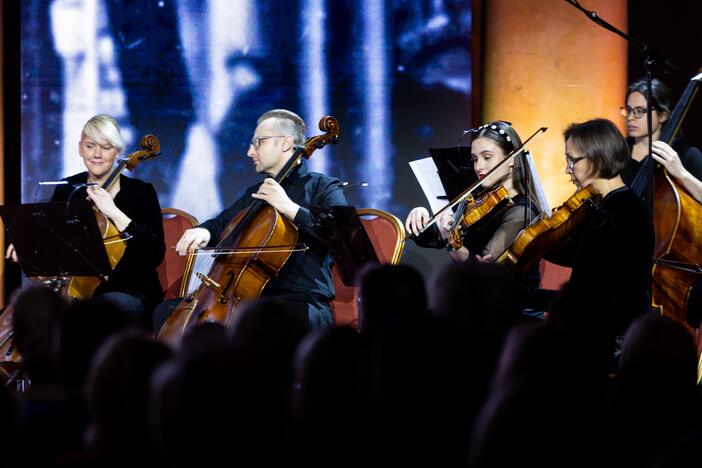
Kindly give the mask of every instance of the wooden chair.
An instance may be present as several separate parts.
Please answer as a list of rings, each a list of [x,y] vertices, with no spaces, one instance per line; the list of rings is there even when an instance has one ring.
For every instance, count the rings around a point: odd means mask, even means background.
[[[356,210],[375,250],[378,258],[381,263],[398,264],[400,260],[405,244],[405,230],[401,221],[391,214],[380,210],[366,208]],[[344,284],[336,268],[332,267],[332,272],[336,296],[331,305],[336,325],[341,326],[348,325],[357,328],[358,320],[358,287],[348,286]]]
[[[541,278],[540,285],[542,289],[560,290],[570,278],[571,272],[571,268],[558,265],[542,259],[539,264],[539,270]]]
[[[162,287],[165,292],[164,300],[179,298],[184,296],[188,278],[192,269],[194,258],[193,254],[182,258],[173,248],[185,231],[197,225],[198,223],[197,219],[191,215],[181,210],[173,208],[162,208],[164,235],[166,250],[164,259],[157,269]]]

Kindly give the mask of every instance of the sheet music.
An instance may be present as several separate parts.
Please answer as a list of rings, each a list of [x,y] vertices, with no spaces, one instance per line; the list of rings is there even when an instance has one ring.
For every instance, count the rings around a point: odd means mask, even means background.
[[[448,204],[446,197],[446,192],[440,179],[436,165],[431,157],[425,158],[409,162],[409,164],[423,191],[429,203],[432,212],[435,213]]]

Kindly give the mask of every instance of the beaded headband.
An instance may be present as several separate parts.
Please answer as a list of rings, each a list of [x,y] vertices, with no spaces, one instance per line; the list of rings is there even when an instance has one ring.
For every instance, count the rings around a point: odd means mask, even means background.
[[[496,124],[492,123],[489,123],[478,127],[475,130],[476,133],[488,128],[495,131],[500,135],[505,138],[508,142],[512,143],[512,140],[510,136],[506,134],[505,130],[501,128],[499,128]]]
[[[471,130],[474,133],[478,133],[483,130],[488,129],[492,130],[503,138],[509,143],[510,143],[513,149],[517,149],[512,139],[507,133],[507,132],[494,123],[488,123]],[[498,122],[511,126],[511,122],[501,121]],[[530,152],[528,150],[524,151],[524,155],[530,155]]]

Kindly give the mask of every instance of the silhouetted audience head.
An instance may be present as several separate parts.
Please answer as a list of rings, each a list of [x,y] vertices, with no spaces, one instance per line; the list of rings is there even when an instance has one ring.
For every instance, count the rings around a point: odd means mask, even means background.
[[[57,349],[59,368],[63,383],[68,387],[78,389],[83,388],[89,365],[101,344],[111,335],[132,326],[137,326],[131,316],[118,308],[112,302],[102,301],[99,297],[73,303],[64,313],[57,325],[55,337],[55,345]]]
[[[437,273],[431,282],[430,295],[430,311],[434,316],[451,322],[460,326],[470,336],[490,334],[501,337],[520,317],[517,288],[513,273],[504,266],[495,264],[476,261],[468,261],[448,265]]]
[[[289,395],[282,392],[278,383],[282,378],[271,376],[277,371],[275,365],[267,366],[256,357],[231,347],[227,349],[213,348],[194,355],[186,356],[167,364],[157,371],[152,382],[152,403],[155,433],[160,453],[170,467],[221,466],[223,462],[236,466],[275,466],[280,462],[283,433],[289,417]]]
[[[370,445],[364,442],[354,443],[353,450],[348,450],[351,441],[364,439],[363,434],[368,432],[369,416],[371,409],[370,358],[365,337],[349,327],[338,327],[320,331],[307,336],[298,349],[296,360],[296,374],[300,389],[296,398],[297,415],[301,423],[301,443],[295,444],[302,453],[298,455],[302,466],[328,466],[332,459],[335,466],[358,466],[368,458]],[[345,453],[345,457],[339,457],[339,453]]]
[[[648,380],[655,376],[668,385],[694,385],[697,379],[697,359],[694,339],[690,331],[682,324],[666,317],[651,313],[634,321],[627,331],[619,360],[619,369],[618,374],[625,377],[631,374],[636,374]]]
[[[359,328],[361,332],[366,333],[392,325],[397,322],[422,316],[427,313],[427,297],[423,278],[417,270],[412,267],[405,265],[374,264],[365,267],[360,273],[360,285],[359,296],[360,300],[359,315]]]
[[[697,356],[692,334],[683,324],[671,319],[652,313],[633,321],[625,336],[609,409],[605,435],[612,462],[619,465],[648,466],[663,448],[695,429],[699,430],[702,423],[702,411],[699,392],[696,386],[697,368]]]
[[[93,418],[90,434],[90,445],[101,464],[120,465],[137,460],[151,466],[156,459],[153,439],[149,424],[149,395],[148,391],[150,380],[155,370],[172,356],[172,352],[168,346],[139,331],[133,330],[114,335],[106,340],[99,350],[93,361],[88,381],[88,402]]]
[[[18,449],[20,436],[19,435],[20,429],[17,403],[13,395],[5,385],[2,385],[0,389],[0,416],[2,423],[0,426],[0,439],[3,443],[3,453],[0,459],[0,468],[18,466],[17,461],[20,454]]]
[[[231,340],[236,350],[248,356],[252,365],[265,370],[266,378],[288,389],[293,379],[293,361],[296,348],[308,332],[306,311],[290,305],[282,300],[276,299],[262,298],[248,303],[243,306],[231,330]]]
[[[592,466],[598,458],[596,433],[606,388],[606,375],[592,365],[591,348],[567,327],[547,322],[516,326],[508,335],[491,388],[490,394],[481,411],[473,433],[469,467],[490,467],[513,466],[519,464],[545,466]]]
[[[194,356],[214,348],[229,346],[228,329],[223,325],[216,322],[202,322],[190,328],[184,333],[177,346],[177,353],[181,356]]]
[[[54,326],[67,306],[65,299],[58,293],[43,285],[32,285],[18,291],[13,296],[11,303],[13,317],[12,322],[14,343],[22,357],[22,365],[33,385],[38,385],[54,383],[56,378],[55,363],[53,359],[53,330]]]

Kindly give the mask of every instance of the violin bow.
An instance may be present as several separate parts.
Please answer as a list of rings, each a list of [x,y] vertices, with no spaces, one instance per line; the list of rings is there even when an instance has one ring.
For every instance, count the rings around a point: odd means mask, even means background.
[[[478,180],[472,184],[465,190],[435,214],[431,218],[419,232],[419,234],[424,232],[435,223],[444,212],[454,207],[479,187],[483,185],[502,167],[507,164],[526,148],[527,145],[539,134],[544,132],[549,128],[545,127],[542,127],[537,130],[518,147],[513,151],[502,161],[486,174],[484,178]],[[415,236],[411,234],[406,237],[407,239]]]

